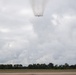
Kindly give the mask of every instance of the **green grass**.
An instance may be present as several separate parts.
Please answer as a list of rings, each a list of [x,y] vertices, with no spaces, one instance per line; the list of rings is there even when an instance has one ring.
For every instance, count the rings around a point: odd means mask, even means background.
[[[0,69],[0,73],[29,73],[27,72],[31,73],[35,72],[33,73],[38,72],[40,73],[41,72],[76,72],[76,69],[73,69],[61,70],[58,69],[58,70],[44,69],[2,69],[4,70]]]

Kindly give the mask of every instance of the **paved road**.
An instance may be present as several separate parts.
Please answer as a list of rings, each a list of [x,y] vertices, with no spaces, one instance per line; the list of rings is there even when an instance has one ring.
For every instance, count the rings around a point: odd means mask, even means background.
[[[56,73],[52,72],[50,73],[0,73],[0,75],[76,75],[76,72],[54,72]]]

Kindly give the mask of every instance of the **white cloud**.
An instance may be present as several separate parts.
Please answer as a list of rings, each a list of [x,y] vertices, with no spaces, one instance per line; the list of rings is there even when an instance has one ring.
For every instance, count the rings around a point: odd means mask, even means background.
[[[0,32],[5,33],[7,33],[11,30],[4,28],[0,28]]]
[[[6,0],[1,0],[0,3],[0,63],[21,63],[25,65],[27,65],[30,63],[48,63],[52,62],[56,64],[62,64],[67,62],[67,63],[71,64],[75,64],[76,60],[75,61],[76,57],[76,21],[76,0],[52,0],[48,3],[43,17],[34,17],[32,9],[30,4],[28,0],[10,0],[4,1]]]

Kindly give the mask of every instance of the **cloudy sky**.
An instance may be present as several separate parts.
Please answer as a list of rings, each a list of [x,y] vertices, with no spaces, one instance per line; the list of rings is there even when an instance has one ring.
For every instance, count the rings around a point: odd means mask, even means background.
[[[34,16],[32,8],[30,2],[31,4],[30,0],[0,0],[0,63],[7,64],[7,63],[16,64],[16,63],[26,65],[34,63],[45,63],[47,64],[51,62],[55,64],[62,64],[67,63],[72,64],[76,64],[76,0],[49,0],[49,1],[46,6],[43,17],[36,17]]]

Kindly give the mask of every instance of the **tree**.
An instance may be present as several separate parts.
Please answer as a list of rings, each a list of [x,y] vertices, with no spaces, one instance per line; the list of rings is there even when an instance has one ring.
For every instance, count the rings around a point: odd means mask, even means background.
[[[53,63],[49,63],[48,66],[49,69],[53,69],[54,68],[54,64]]]
[[[65,69],[69,69],[69,64],[65,63],[64,66]]]

